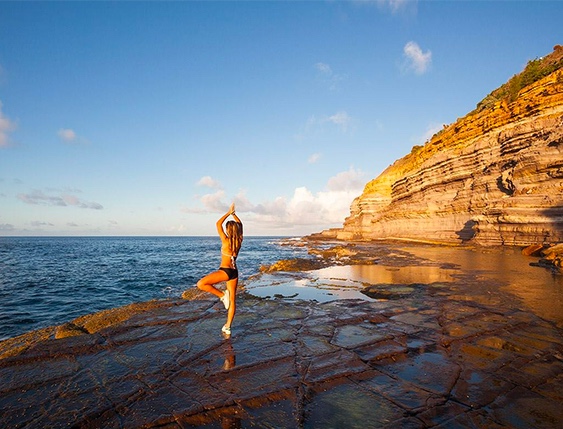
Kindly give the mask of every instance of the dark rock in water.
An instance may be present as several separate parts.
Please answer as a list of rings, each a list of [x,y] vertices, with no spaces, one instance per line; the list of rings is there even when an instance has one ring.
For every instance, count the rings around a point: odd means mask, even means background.
[[[521,253],[526,256],[539,256],[541,255],[541,251],[545,248],[542,244],[534,244],[524,248]]]
[[[322,259],[314,259],[294,258],[296,259],[284,260],[280,260],[268,267],[262,266],[260,269],[261,272],[268,273],[280,271],[291,271],[295,272],[313,270],[328,266],[329,263],[330,262]]]
[[[415,292],[417,288],[421,286],[416,284],[408,285],[386,284],[379,284],[375,285],[371,285],[360,291],[367,296],[374,299],[384,299],[395,300],[403,298],[408,296]]]
[[[541,252],[543,257],[539,262],[543,265],[550,265],[560,270],[563,266],[563,243],[559,243],[559,244],[549,247],[545,249]]]
[[[55,338],[60,339],[68,337],[81,335],[90,333],[87,330],[80,326],[78,326],[71,322],[69,322],[57,327],[55,333]]]

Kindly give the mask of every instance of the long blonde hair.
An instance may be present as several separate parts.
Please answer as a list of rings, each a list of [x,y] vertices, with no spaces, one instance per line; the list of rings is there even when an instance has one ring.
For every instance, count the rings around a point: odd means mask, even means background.
[[[231,220],[226,223],[226,230],[228,241],[229,250],[231,255],[237,256],[241,246],[243,239],[243,226],[241,222]]]

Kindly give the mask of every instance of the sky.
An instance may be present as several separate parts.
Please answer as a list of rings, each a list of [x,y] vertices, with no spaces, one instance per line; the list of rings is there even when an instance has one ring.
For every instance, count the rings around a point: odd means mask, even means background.
[[[0,2],[0,236],[174,236],[215,235],[215,222],[234,201],[247,235],[300,236],[342,225],[354,198],[360,195],[366,183],[442,128],[471,112],[482,98],[523,69],[528,61],[551,53],[555,44],[563,44],[563,1],[430,1],[379,0],[373,1],[348,1]]]

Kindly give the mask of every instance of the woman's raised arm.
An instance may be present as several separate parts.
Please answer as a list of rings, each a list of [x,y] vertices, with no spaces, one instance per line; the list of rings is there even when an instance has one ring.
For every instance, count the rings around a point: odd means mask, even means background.
[[[231,207],[232,210],[230,214],[232,215],[235,221],[242,224],[241,220],[238,217],[235,212],[235,207],[234,202]]]
[[[219,234],[222,239],[226,238],[226,235],[223,229],[223,225],[224,221],[229,217],[227,216],[233,215],[233,216],[237,222],[241,222],[235,214],[235,207],[234,203],[232,203],[229,209],[216,223],[216,227]]]

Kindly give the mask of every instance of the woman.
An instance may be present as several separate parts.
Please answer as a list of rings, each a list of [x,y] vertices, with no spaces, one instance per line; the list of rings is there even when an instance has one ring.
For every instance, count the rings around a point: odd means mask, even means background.
[[[236,260],[243,240],[243,228],[242,223],[235,213],[235,206],[233,202],[228,212],[219,219],[216,223],[217,230],[221,240],[221,261],[219,269],[207,275],[197,282],[197,288],[213,294],[221,300],[228,311],[226,324],[222,328],[222,332],[226,335],[231,335],[231,327],[236,309],[235,296],[238,283],[238,272],[236,264]],[[213,286],[221,282],[226,282],[226,290],[223,292]],[[229,220],[223,230],[223,223],[231,215],[235,220]]]

